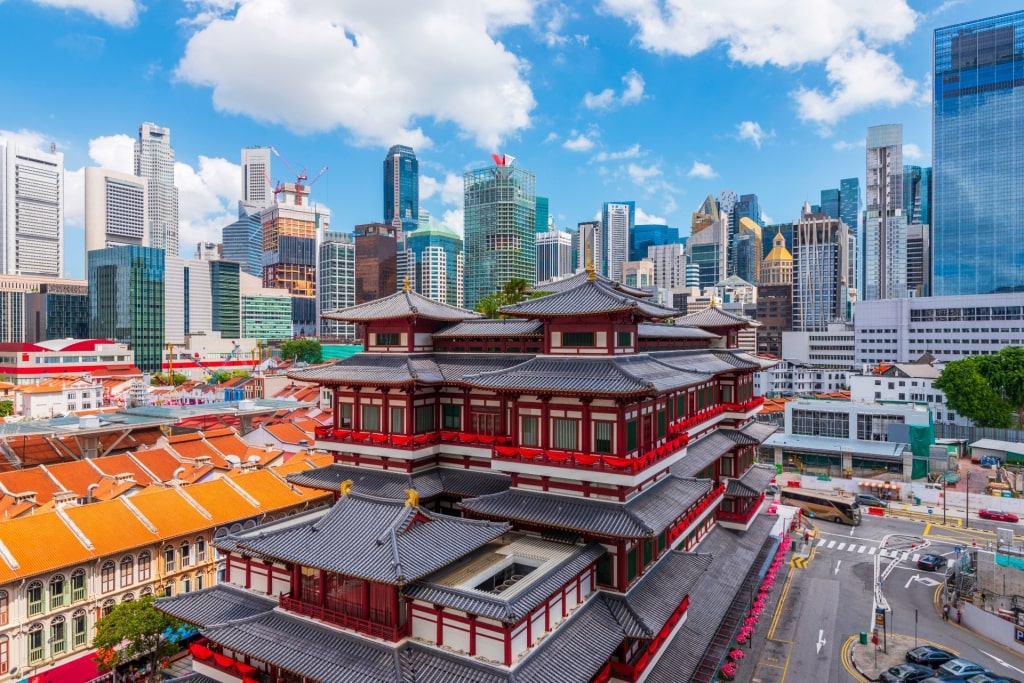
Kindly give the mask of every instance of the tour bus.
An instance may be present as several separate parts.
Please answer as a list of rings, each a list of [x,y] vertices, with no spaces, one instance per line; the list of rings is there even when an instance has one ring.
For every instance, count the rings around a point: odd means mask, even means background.
[[[780,489],[780,504],[801,508],[808,517],[830,521],[842,524],[859,525],[862,520],[860,507],[855,498],[831,492],[788,487]]]

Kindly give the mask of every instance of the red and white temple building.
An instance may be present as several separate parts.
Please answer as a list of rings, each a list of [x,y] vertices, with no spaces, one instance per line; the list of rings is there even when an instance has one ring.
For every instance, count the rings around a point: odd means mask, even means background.
[[[204,591],[160,599],[158,608],[199,628],[204,639],[192,646],[194,673],[186,681],[321,683],[401,681],[493,682],[714,681],[755,586],[778,546],[777,518],[766,514],[765,491],[776,470],[755,463],[756,448],[775,428],[753,420],[763,400],[753,393],[753,373],[773,363],[736,349],[737,332],[748,322],[715,308],[687,317],[653,304],[639,293],[588,272],[551,285],[545,295],[502,308],[505,318],[494,320],[405,291],[328,315],[364,326],[365,352],[337,362],[290,373],[330,391],[335,424],[317,430],[316,447],[334,453],[334,465],[290,476],[296,484],[335,492],[334,505],[214,541],[226,558],[225,582]]]

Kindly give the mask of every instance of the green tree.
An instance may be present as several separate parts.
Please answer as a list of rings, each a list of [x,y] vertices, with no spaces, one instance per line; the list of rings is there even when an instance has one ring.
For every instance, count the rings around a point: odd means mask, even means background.
[[[13,401],[9,399],[0,400],[0,417],[6,417],[14,414],[14,406]]]
[[[500,318],[499,310],[505,303],[504,294],[499,292],[488,295],[482,298],[476,305],[475,310],[483,314],[488,318]]]
[[[515,304],[525,300],[530,289],[530,285],[524,278],[511,278],[503,287],[501,293],[503,296],[505,305]]]
[[[97,650],[95,660],[101,670],[108,671],[126,663],[138,660],[146,661],[149,665],[149,681],[155,683],[161,679],[158,663],[179,651],[179,646],[165,637],[164,633],[169,630],[174,631],[181,627],[182,623],[153,607],[154,595],[144,597],[115,605],[109,614],[96,622],[96,635],[92,644]]]
[[[285,360],[294,359],[298,361],[313,364],[322,362],[322,348],[319,340],[312,338],[303,338],[294,340],[283,342],[280,347],[281,358]]]
[[[932,385],[945,393],[947,407],[956,413],[970,419],[979,427],[1012,428],[1020,419],[1020,414],[1024,406],[1024,396],[1020,394],[1021,378],[1021,362],[1024,357],[1021,347],[1006,347],[998,354],[990,356],[972,356],[956,361],[949,362]]]
[[[170,383],[174,386],[178,386],[188,381],[188,377],[183,373],[177,372],[173,372],[169,382],[166,373],[156,373],[151,376],[151,384],[154,385],[168,386]]]

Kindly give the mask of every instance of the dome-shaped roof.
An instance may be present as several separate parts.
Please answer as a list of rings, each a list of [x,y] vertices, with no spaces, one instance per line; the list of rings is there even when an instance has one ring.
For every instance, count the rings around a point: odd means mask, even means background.
[[[773,240],[773,247],[764,260],[765,262],[782,261],[792,261],[793,257],[791,253],[785,246],[785,238],[780,231]]]

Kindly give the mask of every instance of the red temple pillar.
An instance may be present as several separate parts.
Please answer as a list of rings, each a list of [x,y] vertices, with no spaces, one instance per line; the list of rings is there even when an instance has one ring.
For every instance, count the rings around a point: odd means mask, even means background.
[[[550,432],[550,396],[540,397],[541,404],[540,448],[546,450],[550,447],[550,440],[549,436]]]
[[[382,414],[379,420],[379,431],[383,433],[390,433],[394,432],[393,426],[391,424],[391,420],[389,400],[389,389],[386,388],[381,390],[382,396]]]
[[[371,585],[369,581],[363,580],[360,599],[360,618],[368,620],[369,618],[369,610],[371,598]]]
[[[405,435],[414,435],[414,407],[415,389],[411,387],[406,393],[405,427]]]
[[[327,571],[320,569],[318,578],[319,586],[319,598],[318,603],[320,607],[326,607],[327,579]]]
[[[469,623],[469,656],[471,657],[476,656],[477,650],[477,619],[476,615],[470,614],[468,615]]]
[[[355,431],[361,431],[362,426],[361,423],[361,393],[359,387],[354,387],[354,396],[352,412],[352,429]]]
[[[581,452],[588,453],[592,452],[591,441],[591,437],[593,430],[591,419],[591,399],[585,397],[582,401],[582,421]]]

